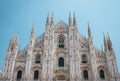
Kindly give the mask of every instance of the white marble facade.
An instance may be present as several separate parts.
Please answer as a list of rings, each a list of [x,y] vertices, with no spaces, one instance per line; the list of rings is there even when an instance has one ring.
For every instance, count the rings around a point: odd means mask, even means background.
[[[70,13],[68,21],[69,20],[68,24],[67,24],[62,21],[56,24],[54,24],[54,18],[53,14],[51,18],[49,18],[49,15],[46,20],[45,31],[42,35],[36,38],[34,36],[34,25],[33,25],[29,41],[29,43],[24,50],[19,50],[18,45],[18,37],[16,36],[12,36],[6,55],[2,74],[2,78],[1,81],[120,81],[120,79],[115,56],[114,50],[112,47],[112,43],[110,38],[109,35],[104,35],[104,39],[103,41],[104,45],[104,49],[97,49],[94,44],[93,41],[91,30],[89,24],[88,25],[88,38],[85,37],[80,34],[79,35],[75,14],[74,14],[72,18]]]

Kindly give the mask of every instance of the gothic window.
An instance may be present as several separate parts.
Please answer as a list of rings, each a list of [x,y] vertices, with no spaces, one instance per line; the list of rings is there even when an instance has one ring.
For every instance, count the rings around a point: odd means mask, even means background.
[[[58,47],[60,48],[64,48],[64,37],[63,36],[59,36],[58,41]]]
[[[100,70],[100,77],[101,79],[105,79],[105,75],[103,70]]]
[[[34,80],[38,80],[39,76],[39,72],[40,71],[36,70],[34,72]]]
[[[86,55],[82,55],[82,63],[87,63],[87,56]]]
[[[59,64],[57,65],[60,67],[64,67],[64,58],[62,57],[60,57],[58,61]]]
[[[18,70],[17,75],[17,80],[20,80],[22,77],[22,71],[20,70]]]
[[[83,70],[83,76],[85,80],[88,80],[88,71],[87,70]]]
[[[40,55],[37,55],[35,59],[35,63],[40,63]]]

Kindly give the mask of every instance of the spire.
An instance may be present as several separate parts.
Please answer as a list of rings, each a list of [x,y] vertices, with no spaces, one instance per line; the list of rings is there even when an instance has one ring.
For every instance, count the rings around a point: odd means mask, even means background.
[[[54,17],[52,12],[51,23],[51,25],[54,25]]]
[[[108,45],[108,49],[111,50],[112,50],[112,42],[110,38],[109,33],[107,33],[108,35],[108,41],[107,39]]]
[[[103,47],[101,43],[101,49],[103,55]]]
[[[33,24],[31,34],[31,35],[34,34],[34,22]]]
[[[10,51],[13,44],[14,34],[12,34],[9,44],[8,51]]]
[[[13,34],[12,34],[9,44],[8,50],[6,51],[10,51],[11,49],[11,51],[18,46],[18,36],[16,34],[16,36]]]
[[[34,24],[33,22],[31,33],[30,38],[30,42],[34,37]]]
[[[74,13],[73,22],[73,26],[76,26],[77,25],[76,20],[75,11]]]
[[[50,23],[49,12],[48,13],[47,20],[46,21],[46,25],[49,25]]]
[[[18,46],[18,33],[15,37],[15,45]]]
[[[104,42],[104,49],[106,52],[108,48],[107,45],[106,37],[105,36],[103,32]]]
[[[89,25],[89,21],[88,24],[88,34],[89,38],[92,37],[91,33],[92,35],[91,30]]]
[[[72,26],[72,23],[71,12],[69,12],[69,26]]]

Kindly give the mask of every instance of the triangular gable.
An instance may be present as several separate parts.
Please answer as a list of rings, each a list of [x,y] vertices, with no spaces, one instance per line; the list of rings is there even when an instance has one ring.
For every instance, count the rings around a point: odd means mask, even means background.
[[[57,22],[59,23],[55,25],[55,31],[58,32],[67,32],[68,30],[68,25],[66,24],[62,21],[59,21],[61,22]]]

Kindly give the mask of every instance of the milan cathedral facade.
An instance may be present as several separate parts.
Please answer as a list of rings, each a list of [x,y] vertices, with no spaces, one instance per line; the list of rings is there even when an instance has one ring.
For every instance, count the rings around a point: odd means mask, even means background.
[[[24,50],[19,50],[18,45],[18,37],[14,35],[11,38],[8,49],[6,55],[3,69],[2,74],[1,81],[120,81],[120,78],[117,66],[116,59],[113,47],[112,48],[112,43],[110,38],[109,35],[104,35],[104,39],[103,41],[104,45],[104,49],[103,50],[97,49],[94,45],[91,30],[89,24],[88,25],[88,38],[85,37],[80,34],[79,35],[75,14],[74,14],[72,18],[70,13],[69,16],[69,20],[68,24],[66,24],[62,21],[56,24],[54,24],[54,18],[53,14],[51,18],[49,18],[49,15],[46,20],[45,31],[42,35],[36,38],[34,36],[34,26],[33,24],[31,34],[30,36],[29,43]]]

